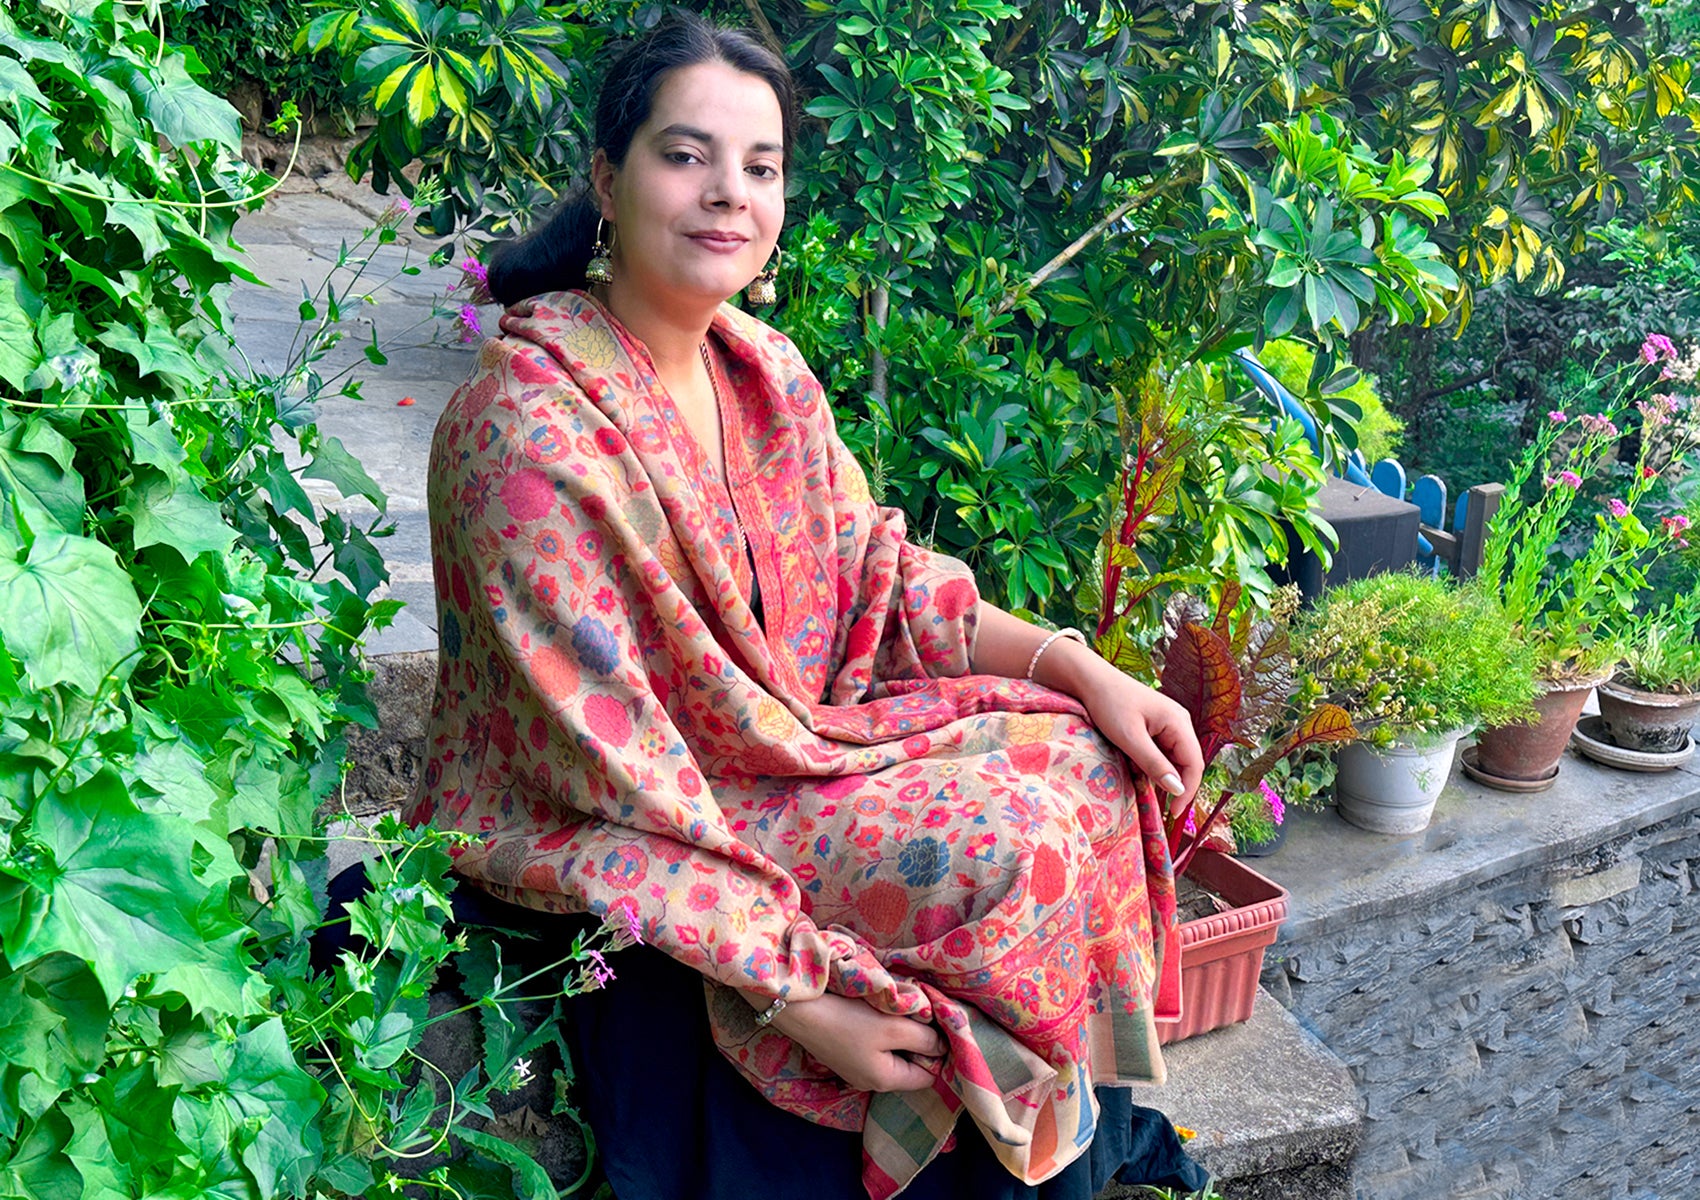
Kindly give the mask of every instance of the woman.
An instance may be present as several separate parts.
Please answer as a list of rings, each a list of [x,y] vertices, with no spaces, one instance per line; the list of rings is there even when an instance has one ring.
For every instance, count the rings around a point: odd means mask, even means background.
[[[860,1145],[862,1186],[875,1198],[902,1191],[952,1139],[962,1109],[979,1129],[972,1155],[1002,1164],[1005,1193],[1066,1173],[1082,1197],[1128,1148],[1126,1088],[1114,1094],[1120,1128],[1084,1155],[1109,1105],[1094,1084],[1162,1077],[1150,998],[1175,917],[1158,801],[1140,775],[1187,796],[1202,769],[1185,711],[1118,672],[1076,640],[1045,633],[980,600],[966,567],[907,541],[901,513],[874,505],[815,380],[785,337],[727,304],[775,260],[794,125],[792,84],[781,60],[753,39],[681,14],[633,47],[612,68],[599,104],[590,191],[492,262],[490,288],[510,308],[438,424],[429,482],[442,652],[426,776],[410,817],[475,834],[456,871],[499,898],[546,912],[626,913],[654,950],[626,952],[661,974],[615,1009],[574,1008],[578,1050],[594,1059],[625,1035],[608,1023],[642,1007],[656,1037],[704,1013],[719,1055],[762,1094],[773,1131],[711,1137],[700,1171],[739,1174],[749,1167],[709,1161],[743,1135],[799,1147],[818,1133]],[[632,1143],[651,1081],[626,1079],[586,1103],[621,1198],[670,1194],[651,1153]],[[687,1194],[788,1194],[771,1180],[697,1178]],[[845,1194],[829,1175],[811,1174],[811,1200]]]

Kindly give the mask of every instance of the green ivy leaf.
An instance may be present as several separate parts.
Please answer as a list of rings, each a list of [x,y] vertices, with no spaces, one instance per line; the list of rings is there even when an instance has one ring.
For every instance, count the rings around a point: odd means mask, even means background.
[[[215,141],[228,150],[239,150],[241,143],[240,114],[229,103],[200,87],[188,74],[181,51],[167,55],[149,71],[134,67],[122,73],[121,80],[159,134],[177,147],[203,141]]]
[[[178,469],[170,474],[156,470],[138,471],[140,479],[118,510],[132,520],[134,544],[139,549],[158,544],[170,545],[181,553],[186,561],[193,562],[198,555],[207,551],[223,554],[231,549],[239,534],[225,520],[220,506],[202,494],[192,477]]]
[[[40,355],[33,330],[34,322],[30,316],[31,305],[27,303],[28,289],[20,270],[0,261],[0,380],[22,393],[28,379],[40,362]]]
[[[70,444],[40,417],[19,418],[10,412],[0,412],[0,497],[7,511],[0,513],[0,525],[11,526],[14,518],[11,508],[16,505],[31,528],[41,530],[50,526],[68,534],[81,532],[85,504],[83,480],[71,467]]]
[[[135,760],[134,769],[140,782],[157,793],[157,799],[136,795],[133,788],[132,795],[142,811],[174,816],[196,823],[206,820],[220,799],[218,793],[207,781],[205,763],[184,741],[152,741]]]
[[[130,657],[138,647],[141,606],[129,579],[111,549],[91,539],[49,531],[38,533],[24,564],[0,558],[0,612],[5,614],[7,648],[23,664],[37,688],[68,683],[92,697],[110,672],[126,679]]]
[[[82,1200],[83,1180],[64,1150],[72,1132],[69,1120],[58,1110],[50,1110],[31,1126],[6,1162],[0,1165],[0,1196],[28,1200]]]
[[[65,1148],[65,1153],[77,1170],[82,1182],[81,1200],[132,1200],[134,1193],[129,1183],[127,1163],[116,1156],[100,1112],[90,1102],[74,1096],[61,1108],[72,1124],[73,1133]]]
[[[28,829],[46,861],[26,878],[14,872],[0,877],[0,934],[11,960],[27,962],[39,955],[63,951],[88,962],[111,1005],[140,974],[161,972],[182,964],[196,964],[204,973],[248,977],[238,931],[219,934],[197,919],[196,909],[207,888],[190,867],[193,834],[186,822],[142,813],[130,801],[115,771],[104,770],[76,789],[39,803]]]
[[[189,353],[173,333],[159,325],[150,325],[144,336],[138,337],[132,327],[125,325],[111,325],[98,336],[97,341],[134,359],[140,375],[156,374],[183,387],[197,385],[206,379],[206,371]]]
[[[241,1151],[242,1162],[254,1176],[262,1200],[270,1200],[281,1192],[302,1195],[321,1155],[321,1135],[314,1121],[326,1097],[323,1088],[295,1062],[281,1019],[273,1018],[238,1037],[223,1099],[238,1121],[258,1125],[252,1140]]]
[[[324,480],[335,486],[340,494],[346,498],[362,496],[370,500],[381,513],[386,509],[387,499],[381,488],[367,473],[359,462],[337,437],[323,437],[314,453],[312,461],[303,472],[303,477]]]

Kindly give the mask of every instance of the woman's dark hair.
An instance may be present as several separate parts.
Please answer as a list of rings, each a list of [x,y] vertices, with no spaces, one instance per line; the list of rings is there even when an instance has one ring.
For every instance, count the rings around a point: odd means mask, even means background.
[[[656,90],[671,71],[708,62],[723,62],[736,70],[760,77],[773,89],[783,114],[783,151],[788,161],[796,133],[795,84],[781,56],[748,31],[721,29],[689,10],[673,10],[654,30],[625,49],[611,66],[600,91],[595,118],[595,144],[615,167],[623,166],[636,130],[649,118]],[[595,194],[588,181],[573,190],[543,222],[524,236],[497,246],[488,264],[488,287],[495,300],[506,305],[551,290],[583,287],[600,212]]]

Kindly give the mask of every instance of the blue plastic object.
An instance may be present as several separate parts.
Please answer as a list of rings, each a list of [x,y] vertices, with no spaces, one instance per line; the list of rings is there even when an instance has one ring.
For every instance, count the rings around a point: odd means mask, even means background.
[[[1256,388],[1277,405],[1284,414],[1299,421],[1313,449],[1320,455],[1321,443],[1318,427],[1313,417],[1289,390],[1260,362],[1248,347],[1234,352],[1235,358]],[[1365,487],[1376,486],[1359,460],[1348,459],[1337,473],[1347,481]],[[1418,549],[1420,555],[1433,556],[1433,546],[1419,532]]]

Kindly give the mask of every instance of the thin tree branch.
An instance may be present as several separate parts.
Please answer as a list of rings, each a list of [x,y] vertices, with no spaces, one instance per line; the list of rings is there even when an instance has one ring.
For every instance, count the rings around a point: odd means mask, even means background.
[[[1038,270],[1026,283],[1006,294],[996,310],[1000,313],[1007,311],[1023,297],[1040,287],[1053,275],[1065,266],[1094,240],[1103,234],[1135,207],[1168,191],[1188,180],[1172,178],[1152,185],[1126,200]]]
[[[744,4],[758,28],[770,45],[776,48],[783,49],[783,44],[776,34],[760,5],[760,0],[744,0]]]

